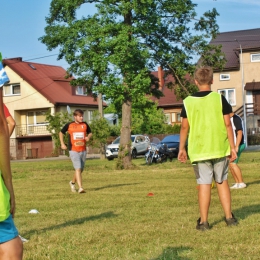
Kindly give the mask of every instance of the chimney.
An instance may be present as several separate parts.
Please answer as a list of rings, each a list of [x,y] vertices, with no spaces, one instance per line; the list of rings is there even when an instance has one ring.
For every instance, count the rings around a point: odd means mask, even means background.
[[[159,90],[163,91],[162,90],[164,85],[164,71],[163,71],[161,66],[158,67],[158,72],[159,86]]]

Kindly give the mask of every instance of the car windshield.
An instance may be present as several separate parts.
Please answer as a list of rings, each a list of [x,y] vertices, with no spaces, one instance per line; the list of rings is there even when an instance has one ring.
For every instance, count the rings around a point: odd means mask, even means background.
[[[164,142],[179,142],[180,141],[179,138],[180,140],[179,135],[170,135],[172,136],[167,136],[161,141]]]
[[[120,137],[117,137],[113,142],[113,144],[119,144],[120,142]]]
[[[135,138],[135,136],[131,136],[131,141],[134,142]]]

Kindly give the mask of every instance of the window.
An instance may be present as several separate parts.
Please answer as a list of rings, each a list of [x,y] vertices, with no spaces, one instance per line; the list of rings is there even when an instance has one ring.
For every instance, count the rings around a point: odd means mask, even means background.
[[[20,93],[20,84],[13,84],[5,86],[4,87],[4,96],[19,95],[20,95],[21,91]]]
[[[171,123],[170,118],[170,114],[166,113],[168,114],[165,114],[165,123],[170,124]]]
[[[220,74],[220,81],[223,81],[230,80],[230,74]]]
[[[177,122],[181,122],[181,114],[179,113],[177,113]]]
[[[31,111],[27,113],[27,124],[30,125],[45,125],[49,122],[47,122],[45,114],[48,111],[37,111],[35,112]]]
[[[91,111],[88,111],[88,121],[90,124],[93,119],[93,111],[89,110]]]
[[[221,89],[223,90],[218,90],[218,93],[222,94],[227,100],[231,106],[235,106],[236,104],[236,102],[235,89]]]
[[[81,86],[77,86],[76,89],[76,95],[85,95],[85,88]]]
[[[254,53],[256,54],[251,54],[251,62],[260,62],[260,53]]]

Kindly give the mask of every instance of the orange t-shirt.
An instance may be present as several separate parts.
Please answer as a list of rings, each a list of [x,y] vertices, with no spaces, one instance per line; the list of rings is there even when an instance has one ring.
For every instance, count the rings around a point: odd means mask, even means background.
[[[87,134],[91,133],[91,132],[90,128],[86,122],[78,123],[73,122],[66,124],[62,129],[61,131],[64,135],[67,131],[69,134],[69,138],[68,149],[74,151],[78,152],[85,151],[86,149],[86,142],[85,138]]]

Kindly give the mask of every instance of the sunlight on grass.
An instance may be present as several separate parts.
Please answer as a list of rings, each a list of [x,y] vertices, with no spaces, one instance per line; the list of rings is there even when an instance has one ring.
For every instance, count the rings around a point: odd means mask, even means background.
[[[105,259],[118,259],[122,260],[137,259],[169,260],[174,259],[258,259],[260,250],[259,225],[260,206],[258,194],[260,181],[258,177],[258,170],[260,165],[259,152],[242,153],[240,164],[245,181],[249,186],[245,189],[231,191],[232,195],[233,212],[240,222],[237,227],[227,228],[223,220],[224,216],[219,202],[216,188],[212,188],[212,200],[209,215],[209,220],[211,228],[208,232],[200,232],[195,229],[197,219],[199,215],[196,184],[191,164],[180,164],[177,160],[161,164],[146,165],[143,157],[133,161],[137,167],[133,170],[121,171],[115,170],[116,160],[112,161],[95,159],[87,161],[83,178],[83,185],[86,190],[86,194],[74,194],[70,192],[69,184],[73,171],[70,160],[12,162],[13,179],[16,196],[17,209],[15,221],[21,235],[30,241],[24,244],[24,259],[52,259],[56,260]],[[37,209],[40,214],[29,214],[30,209]],[[231,184],[233,180],[230,173],[229,179]],[[154,196],[146,196],[151,192]]]

